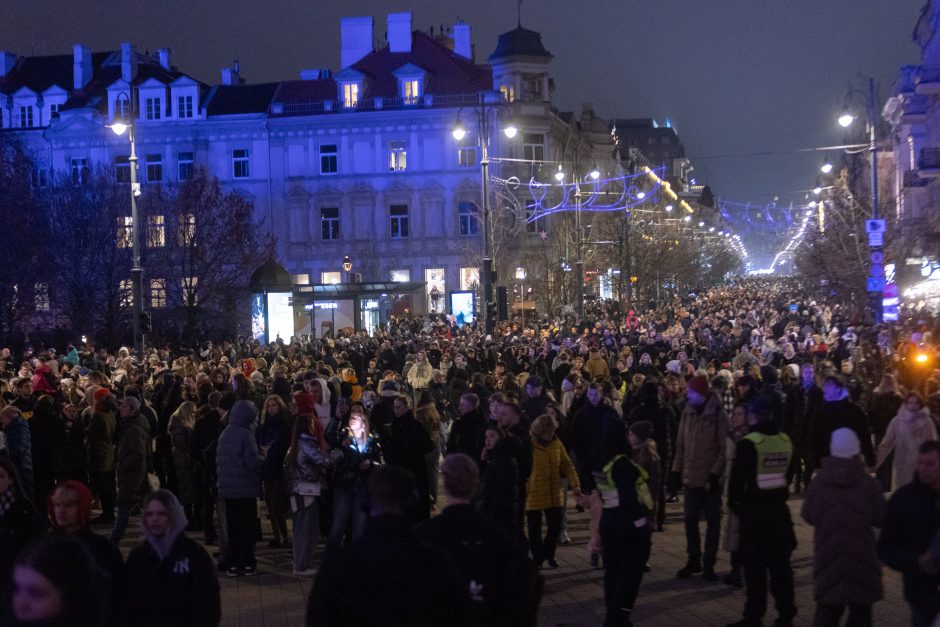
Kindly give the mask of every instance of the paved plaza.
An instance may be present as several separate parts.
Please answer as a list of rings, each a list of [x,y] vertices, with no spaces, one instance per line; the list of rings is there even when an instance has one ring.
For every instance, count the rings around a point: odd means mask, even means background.
[[[634,616],[636,625],[666,626],[683,625],[722,626],[740,619],[745,593],[720,583],[706,583],[698,576],[688,580],[677,580],[674,573],[686,563],[680,504],[668,505],[666,531],[654,534],[650,573],[645,576]],[[234,627],[273,627],[303,625],[306,601],[313,579],[293,577],[290,550],[268,548],[266,541],[258,543],[258,575],[232,579],[221,576],[223,625]],[[603,616],[602,570],[591,569],[586,547],[588,538],[588,516],[572,510],[568,518],[572,545],[558,547],[559,569],[544,571],[546,583],[539,624],[545,627],[593,627],[601,624]],[[795,625],[810,625],[814,606],[812,598],[812,528],[799,520],[800,497],[794,497],[790,500],[799,546],[793,557],[799,614]],[[902,598],[900,576],[892,570],[884,569],[885,599],[874,607],[875,624],[884,626],[909,624],[907,607]],[[139,541],[139,534],[130,532],[122,545],[125,553]],[[717,570],[722,574],[728,569],[727,553],[721,552]],[[766,624],[771,624],[775,616],[770,599]],[[192,534],[197,540],[201,534]]]

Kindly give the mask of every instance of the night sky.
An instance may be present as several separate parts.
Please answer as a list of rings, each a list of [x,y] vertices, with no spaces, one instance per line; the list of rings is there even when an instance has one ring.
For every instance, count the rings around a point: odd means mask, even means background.
[[[545,46],[554,55],[555,105],[580,112],[581,102],[592,102],[600,117],[670,117],[694,163],[699,181],[707,180],[719,197],[738,202],[768,203],[776,195],[783,204],[803,198],[797,192],[813,187],[822,157],[793,149],[842,143],[844,136],[834,121],[850,88],[864,88],[868,75],[875,78],[883,101],[890,93],[900,65],[920,62],[911,34],[925,0],[525,0],[522,7],[522,25],[542,33]],[[513,0],[446,1],[442,0],[350,0],[343,2],[285,0],[205,2],[197,0],[122,1],[0,0],[0,48],[22,54],[70,54],[72,44],[81,42],[94,50],[115,49],[124,39],[137,43],[140,50],[171,47],[175,66],[201,80],[217,84],[220,68],[239,58],[243,77],[253,82],[298,78],[300,69],[320,67],[339,69],[339,18],[344,16],[374,15],[377,37],[383,37],[387,12],[412,11],[415,29],[453,23],[458,16],[471,24],[478,60],[484,60],[495,48],[497,35],[516,26],[517,3]],[[778,153],[771,156],[737,156],[766,152]]]

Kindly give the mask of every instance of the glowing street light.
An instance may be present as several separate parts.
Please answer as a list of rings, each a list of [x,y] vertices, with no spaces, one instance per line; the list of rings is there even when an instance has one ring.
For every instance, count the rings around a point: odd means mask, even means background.
[[[822,165],[820,169],[822,173],[827,174],[828,174],[833,170],[833,166],[831,163],[827,162]]]
[[[565,173],[560,163],[557,170],[554,175],[555,180],[559,182],[563,182],[565,175]]]
[[[845,111],[838,119],[838,124],[844,128],[846,128],[854,122],[855,116]]]

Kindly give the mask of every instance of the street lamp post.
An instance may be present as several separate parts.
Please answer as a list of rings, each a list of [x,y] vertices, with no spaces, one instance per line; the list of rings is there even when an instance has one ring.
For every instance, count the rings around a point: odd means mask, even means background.
[[[493,268],[489,195],[489,154],[488,150],[490,138],[490,113],[506,107],[503,102],[487,103],[486,92],[480,92],[478,105],[474,108],[478,118],[479,142],[481,149],[481,194],[483,221],[483,237],[481,265],[479,271],[480,275],[481,295],[483,302],[482,312],[486,333],[491,334],[495,327],[494,313],[491,309],[493,298]],[[459,119],[464,107],[458,111],[457,120],[452,130],[452,135],[458,142],[467,136],[467,130]],[[503,130],[507,138],[513,139],[519,130],[510,123]]]
[[[135,129],[136,108],[133,96],[133,87],[130,93],[122,92],[118,95],[116,102],[126,102],[127,106],[120,109],[127,112],[127,119],[113,122],[110,127],[119,137],[127,130],[130,146],[129,167],[132,234],[132,265],[131,269],[132,281],[132,307],[133,311],[132,322],[135,352],[138,360],[144,360],[144,334],[147,329],[142,328],[144,323],[149,324],[143,306],[143,270],[140,251],[140,234],[141,228],[136,198],[141,194],[140,185],[137,179],[137,163]]]

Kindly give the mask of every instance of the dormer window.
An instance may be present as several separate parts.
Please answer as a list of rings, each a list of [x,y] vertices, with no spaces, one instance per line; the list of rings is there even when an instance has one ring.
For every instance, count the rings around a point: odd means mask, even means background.
[[[121,97],[114,101],[114,119],[118,120],[129,121],[130,119],[130,101],[126,98]]]
[[[424,93],[424,84],[426,77],[426,70],[412,63],[407,63],[394,71],[393,74],[397,79],[399,88],[399,95],[404,105],[411,105],[418,104]]]
[[[145,104],[146,120],[161,120],[161,110],[162,98],[145,98]]]
[[[401,81],[401,94],[405,104],[413,104],[417,103],[421,95],[421,81],[418,79],[406,79]]]
[[[354,108],[358,106],[360,94],[360,84],[351,82],[349,83],[343,83],[341,87],[342,89],[342,103],[345,108]]]
[[[193,98],[190,94],[185,96],[179,96],[177,99],[177,117],[181,119],[188,119],[193,118]]]
[[[34,125],[34,107],[30,105],[19,106],[20,128],[32,128]]]
[[[499,86],[499,91],[502,97],[505,102],[513,102],[515,99],[515,95],[514,86],[509,84]]]

